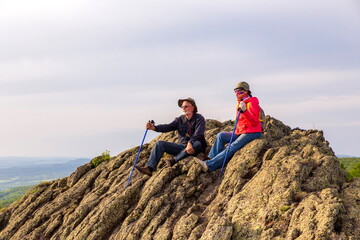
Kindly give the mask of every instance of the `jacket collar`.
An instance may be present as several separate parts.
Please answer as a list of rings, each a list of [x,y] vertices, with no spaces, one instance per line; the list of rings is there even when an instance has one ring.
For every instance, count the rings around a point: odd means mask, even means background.
[[[185,115],[181,115],[181,118],[183,122],[190,121],[196,118],[196,114],[198,113],[194,113],[192,117],[190,117],[192,118],[188,120]]]

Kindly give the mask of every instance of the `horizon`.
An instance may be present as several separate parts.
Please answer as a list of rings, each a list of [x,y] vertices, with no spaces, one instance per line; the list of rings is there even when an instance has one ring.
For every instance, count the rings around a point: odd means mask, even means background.
[[[171,2],[160,0],[154,2],[125,0],[120,2],[112,0],[97,2],[72,1],[14,0],[0,2],[0,44],[2,52],[0,59],[0,113],[0,156],[44,157],[61,155],[95,157],[108,150],[114,155],[140,144],[148,120],[153,119],[157,123],[168,123],[182,113],[176,104],[179,98],[194,97],[201,114],[207,119],[213,119],[223,122],[235,117],[235,99],[233,89],[237,82],[247,81],[254,96],[258,98],[265,113],[294,128],[322,130],[326,139],[335,153],[355,156],[360,156],[357,135],[360,131],[360,5],[357,1],[296,0],[291,2],[282,0],[249,2],[229,0],[191,1]],[[146,143],[158,134],[149,130]]]

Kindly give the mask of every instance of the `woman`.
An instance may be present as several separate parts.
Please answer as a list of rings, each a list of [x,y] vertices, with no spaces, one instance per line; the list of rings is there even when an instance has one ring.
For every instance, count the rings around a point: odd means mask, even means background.
[[[245,82],[239,82],[234,89],[237,99],[237,103],[236,107],[237,111],[236,117],[240,110],[240,114],[231,146],[228,153],[226,161],[232,158],[234,154],[248,143],[253,140],[261,137],[262,130],[261,123],[259,119],[260,111],[259,101],[256,97],[252,97],[249,84]],[[200,165],[204,171],[213,171],[223,166],[222,165],[226,154],[225,144],[229,143],[233,132],[220,132],[217,136],[215,141],[209,153],[208,157],[204,159],[208,161],[203,161],[195,157],[195,159]]]

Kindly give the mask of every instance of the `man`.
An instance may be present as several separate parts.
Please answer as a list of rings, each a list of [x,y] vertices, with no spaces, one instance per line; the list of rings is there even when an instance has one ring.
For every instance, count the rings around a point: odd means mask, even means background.
[[[203,116],[197,112],[197,107],[193,98],[178,99],[178,106],[181,107],[183,115],[176,118],[173,122],[167,124],[153,125],[150,121],[146,125],[146,129],[152,130],[158,132],[168,132],[178,130],[178,140],[179,144],[163,141],[158,141],[153,149],[147,162],[144,167],[140,167],[136,166],[136,169],[142,173],[151,176],[153,171],[155,171],[161,158],[165,152],[175,156],[166,160],[166,164],[170,167],[179,161],[191,155],[195,155],[201,152],[204,152],[207,146],[204,134],[205,130],[205,120]]]

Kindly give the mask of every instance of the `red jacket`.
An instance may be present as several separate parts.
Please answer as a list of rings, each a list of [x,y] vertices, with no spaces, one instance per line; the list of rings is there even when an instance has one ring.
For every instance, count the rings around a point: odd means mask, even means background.
[[[236,136],[244,133],[249,133],[262,132],[261,123],[259,119],[260,115],[260,110],[259,101],[256,97],[252,97],[244,101],[247,109],[244,113],[240,113],[240,118],[239,118],[235,132]],[[240,108],[239,107],[239,103],[238,101],[236,109]]]

